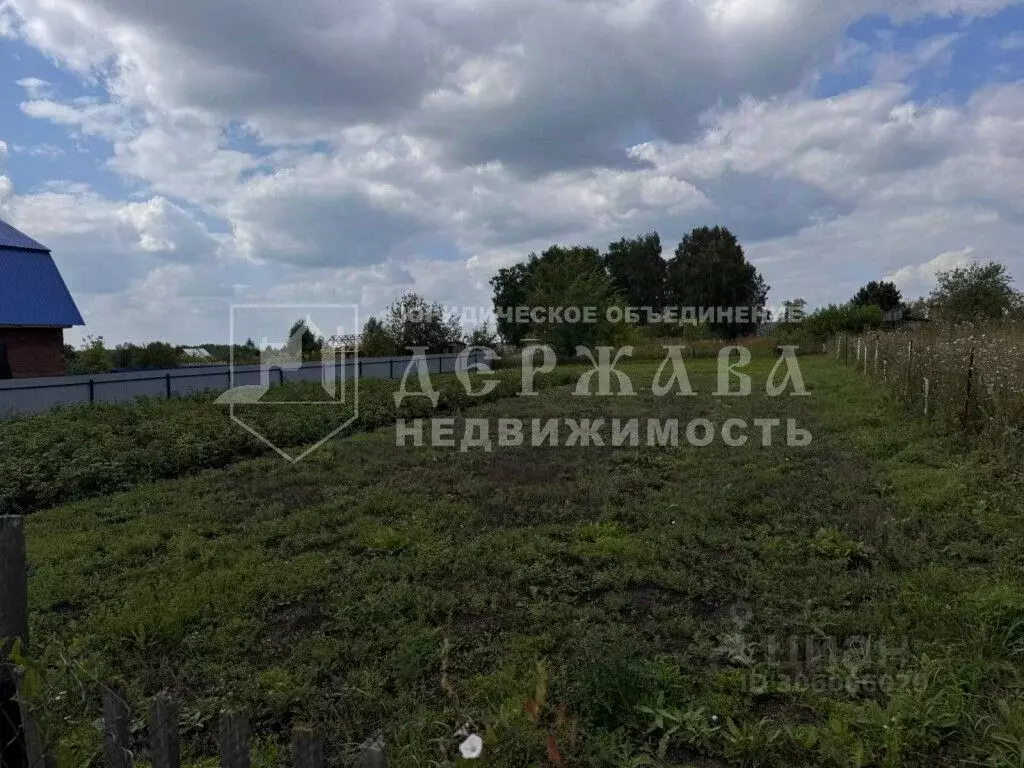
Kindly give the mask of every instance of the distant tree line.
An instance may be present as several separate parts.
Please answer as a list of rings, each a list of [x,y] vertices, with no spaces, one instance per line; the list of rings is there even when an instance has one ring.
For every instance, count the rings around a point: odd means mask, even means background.
[[[381,317],[371,317],[364,325],[359,346],[359,355],[367,357],[410,355],[410,348],[424,348],[427,354],[439,354],[454,351],[464,344],[461,319],[453,313],[448,312],[442,304],[428,302],[419,294],[407,292],[394,301]],[[302,360],[320,360],[327,341],[314,333],[303,320],[297,320],[288,331],[289,344],[294,345],[293,356],[301,350]]]
[[[604,253],[591,246],[552,246],[539,254],[531,253],[524,261],[502,269],[491,279],[498,334],[508,344],[519,345],[531,337],[549,343],[561,353],[571,354],[575,347],[612,342],[629,331],[619,323],[607,321],[619,316],[608,308],[650,308],[656,311],[666,308],[750,308],[750,319],[744,323],[716,317],[705,324],[709,334],[730,338],[749,334],[757,325],[756,315],[765,310],[769,286],[747,258],[737,237],[723,226],[696,228],[682,238],[670,259],[663,258],[660,234],[653,232],[611,243]],[[549,316],[526,321],[509,310],[554,307],[573,310],[576,317],[587,307],[593,308],[591,323],[571,322]],[[635,325],[644,327],[650,318],[643,311],[637,315]],[[678,333],[678,323],[674,328],[654,329]]]
[[[465,345],[494,346],[499,339],[517,347],[532,339],[546,343],[565,356],[573,354],[577,346],[629,343],[640,333],[680,337],[688,334],[680,322],[644,327],[650,319],[643,312],[636,316],[635,325],[608,320],[619,308],[748,308],[766,316],[767,284],[747,258],[737,238],[726,227],[698,227],[682,238],[670,259],[663,258],[660,237],[656,231],[612,242],[604,253],[593,247],[555,245],[501,270],[490,280],[497,328],[485,323],[464,336],[460,317],[410,291],[397,298],[380,317],[371,317],[364,326],[359,354],[369,357],[409,354],[409,348],[425,348],[429,355],[454,351]],[[838,333],[856,333],[884,327],[888,313],[898,311],[903,321],[915,319],[954,324],[1006,318],[1024,318],[1024,295],[1016,289],[1005,265],[992,261],[937,272],[937,283],[930,295],[907,303],[895,283],[883,280],[867,282],[845,304],[829,304],[808,312],[806,298],[786,300],[777,321],[775,336],[797,343],[818,343]],[[65,345],[69,374],[172,368],[195,360],[185,356],[184,347],[158,342],[141,345],[126,343],[107,349],[102,336],[87,336],[80,349]],[[203,362],[259,363],[261,350],[250,338],[243,345],[199,344],[211,356]],[[517,308],[591,309],[594,322],[570,322],[545,316],[542,320],[521,322],[506,310]],[[304,360],[320,360],[325,342],[300,319],[289,328],[288,339]],[[745,322],[709,318],[697,333],[732,339],[752,333],[759,323],[753,315]]]
[[[1005,265],[993,260],[937,272],[936,286],[928,296],[906,302],[895,284],[887,281],[872,281],[861,287],[846,304],[830,304],[805,315],[806,301],[801,298],[788,301],[780,322],[793,332],[816,341],[822,341],[838,333],[859,333],[885,326],[887,313],[898,312],[898,318],[889,322],[894,325],[905,322],[926,321],[953,325],[970,322],[979,322],[1024,317],[1024,294],[1014,289],[1012,279]]]
[[[143,345],[123,343],[111,348],[107,347],[103,336],[90,335],[85,338],[79,349],[65,343],[65,361],[69,375],[118,371],[153,370],[179,367],[188,363],[205,364],[227,363],[231,358],[231,345],[221,344],[204,344],[189,346],[174,345],[164,342],[153,342]],[[250,338],[244,345],[234,345],[234,361],[238,364],[259,363],[260,352]],[[188,348],[204,349],[209,354],[209,358],[197,359],[188,357],[184,351]]]

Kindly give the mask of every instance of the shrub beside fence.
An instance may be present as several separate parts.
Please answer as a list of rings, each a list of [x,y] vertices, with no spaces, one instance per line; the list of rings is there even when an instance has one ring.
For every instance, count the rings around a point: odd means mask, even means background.
[[[57,768],[53,744],[46,741],[40,732],[37,713],[30,698],[25,695],[22,669],[10,659],[15,646],[23,657],[29,653],[27,571],[24,518],[17,516],[0,516],[0,767],[5,768]],[[102,762],[105,768],[132,768],[137,757],[131,732],[132,714],[123,687],[115,683],[104,684],[102,712],[103,732]],[[178,708],[169,697],[160,693],[150,701],[148,755],[141,755],[156,768],[181,768]],[[252,734],[246,714],[233,710],[226,710],[220,714],[218,743],[222,768],[250,768]],[[324,768],[326,746],[315,729],[299,726],[291,732],[292,764],[295,768]],[[387,768],[386,746],[379,738],[364,741],[360,751],[360,768]]]

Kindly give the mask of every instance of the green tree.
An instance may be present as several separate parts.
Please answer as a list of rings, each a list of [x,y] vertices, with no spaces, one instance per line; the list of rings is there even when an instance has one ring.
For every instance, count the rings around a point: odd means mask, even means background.
[[[440,303],[428,303],[421,295],[414,293],[405,293],[392,303],[384,320],[383,326],[387,334],[394,342],[399,354],[407,354],[410,347],[426,347],[428,355],[441,353],[453,345],[461,342],[462,330],[460,319],[454,315],[448,315]]]
[[[937,273],[937,286],[930,295],[930,303],[942,320],[953,323],[986,319],[1000,319],[1021,306],[1021,295],[1014,290],[1012,278],[1003,264],[993,261],[985,264],[973,263],[969,265]]]
[[[103,336],[94,336],[90,335],[85,337],[80,351],[75,355],[73,372],[77,374],[110,372],[114,367],[114,362],[110,350],[105,348]]]
[[[531,254],[526,261],[501,269],[490,281],[493,291],[493,300],[496,317],[497,332],[505,342],[518,346],[530,333],[529,324],[517,323],[514,314],[517,307],[528,307],[528,301],[533,283],[533,276],[540,259],[536,254]]]
[[[544,322],[531,324],[532,333],[562,355],[573,355],[577,346],[593,347],[599,344],[612,343],[616,330],[608,320],[608,309],[621,303],[614,289],[613,281],[606,271],[600,253],[593,247],[572,247],[552,246],[541,255],[535,268],[528,302],[530,307],[544,308]],[[588,314],[595,322],[584,322]],[[560,316],[556,316],[551,310],[560,310]]]
[[[360,355],[367,357],[386,357],[395,355],[399,353],[397,341],[389,334],[382,321],[376,317],[371,317],[367,321],[363,329],[360,346]]]
[[[838,333],[855,334],[881,327],[883,320],[882,309],[875,305],[855,305],[851,302],[844,305],[830,305],[817,309],[802,321],[801,330],[819,343]]]
[[[260,362],[260,351],[253,339],[250,336],[243,345],[235,345],[234,352],[234,359],[236,364],[255,364]],[[208,346],[199,347],[206,349],[211,355],[212,359],[222,359],[219,355],[218,351]],[[222,355],[229,356],[231,350],[225,349]]]
[[[734,235],[725,227],[699,227],[683,237],[668,265],[666,287],[667,299],[670,304],[681,307],[710,308],[748,308],[751,313],[763,312],[769,287],[753,265],[747,261],[742,246]],[[717,316],[710,326],[719,335],[732,338],[751,332],[757,327],[757,317],[745,323],[720,320]]]
[[[162,342],[152,342],[146,346],[126,345],[119,346],[116,350],[126,349],[125,361],[120,363],[122,367],[141,369],[175,368],[180,365],[182,358],[181,348]]]
[[[902,306],[903,300],[900,292],[894,283],[885,281],[871,281],[858,290],[851,302],[854,306],[877,306],[884,312],[894,310]]]
[[[287,347],[290,355],[297,359],[301,353],[301,361],[319,360],[323,346],[324,339],[312,330],[305,319],[300,319],[291,326],[288,335]]]
[[[476,326],[466,338],[466,341],[469,346],[493,347],[497,341],[497,334],[488,321]]]
[[[667,270],[667,263],[661,256],[662,248],[660,238],[656,231],[630,239],[623,239],[610,244],[604,260],[615,289],[619,295],[629,306],[658,308],[663,305]],[[643,326],[647,323],[647,314],[642,312],[640,321]]]
[[[782,315],[779,319],[779,322],[785,324],[795,324],[801,322],[806,316],[806,311],[807,301],[802,298],[795,298],[784,302]]]

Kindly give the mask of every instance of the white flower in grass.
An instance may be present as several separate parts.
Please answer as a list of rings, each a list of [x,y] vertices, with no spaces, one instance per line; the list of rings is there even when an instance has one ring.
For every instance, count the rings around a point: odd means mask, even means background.
[[[470,734],[460,746],[460,752],[463,758],[468,759],[476,759],[482,754],[483,746],[483,742],[480,736],[476,734]]]

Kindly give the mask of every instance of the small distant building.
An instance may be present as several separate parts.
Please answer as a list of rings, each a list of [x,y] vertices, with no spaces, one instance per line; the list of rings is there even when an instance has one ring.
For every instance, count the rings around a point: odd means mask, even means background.
[[[64,329],[85,324],[53,260],[49,249],[0,219],[0,378],[23,378],[64,375],[66,371],[63,335]]]
[[[181,348],[182,355],[191,361],[207,361],[212,359],[211,353],[207,350],[203,348],[186,348]]]
[[[347,359],[356,357],[360,350],[362,342],[362,334],[337,334],[322,339],[323,347],[328,350],[332,350],[333,355],[339,358]]]
[[[899,307],[895,309],[883,312],[883,324],[887,329],[906,331],[917,330],[930,321],[928,307],[925,307],[923,313],[913,313],[909,308],[903,307]]]

